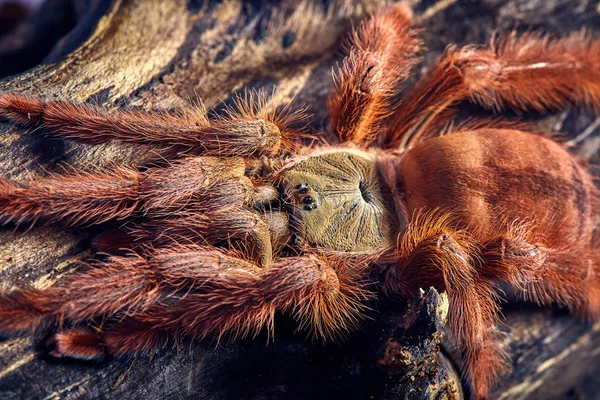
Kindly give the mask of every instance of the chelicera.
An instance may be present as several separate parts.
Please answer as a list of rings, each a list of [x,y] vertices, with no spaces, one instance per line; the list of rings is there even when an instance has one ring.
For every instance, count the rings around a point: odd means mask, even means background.
[[[584,318],[597,319],[600,311],[600,253],[593,238],[598,216],[598,191],[586,169],[558,143],[521,125],[493,120],[477,121],[448,127],[455,116],[453,105],[467,98],[494,109],[550,109],[574,102],[600,107],[600,41],[583,32],[556,40],[533,33],[495,38],[489,47],[450,47],[421,80],[398,102],[399,86],[408,76],[422,45],[409,8],[396,4],[373,15],[353,32],[329,102],[330,125],[344,144],[333,146],[294,147],[295,134],[287,128],[289,118],[270,111],[255,97],[248,97],[225,117],[207,118],[199,112],[173,114],[126,111],[110,113],[90,106],[11,93],[0,94],[0,116],[26,126],[40,126],[60,137],[95,144],[113,139],[151,148],[171,163],[141,170],[119,166],[109,170],[56,175],[25,184],[0,180],[0,215],[6,223],[49,223],[73,226],[98,224],[113,220],[129,222],[122,231],[107,231],[95,239],[96,248],[112,254],[46,291],[23,287],[0,296],[0,325],[7,334],[31,330],[48,321],[59,323],[51,354],[60,357],[97,358],[141,352],[184,337],[245,336],[272,329],[275,313],[288,313],[316,337],[330,338],[357,327],[377,289],[391,297],[406,300],[424,286],[447,292],[449,300],[448,336],[455,345],[457,360],[477,399],[488,398],[490,386],[508,369],[495,326],[499,320],[496,287],[499,280],[513,285],[525,298],[543,304],[558,303]]]

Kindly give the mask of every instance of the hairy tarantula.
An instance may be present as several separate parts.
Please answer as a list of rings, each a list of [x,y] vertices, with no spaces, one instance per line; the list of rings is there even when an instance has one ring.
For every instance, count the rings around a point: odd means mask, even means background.
[[[85,105],[9,93],[0,94],[0,116],[26,126],[42,126],[60,137],[95,144],[110,140],[149,145],[171,163],[140,170],[119,166],[107,171],[64,173],[24,185],[0,179],[0,215],[5,223],[42,222],[84,226],[115,220],[127,220],[120,231],[103,233],[94,240],[97,248],[112,255],[69,277],[65,284],[44,290],[25,288],[0,295],[0,328],[8,334],[31,330],[48,321],[59,323],[59,332],[53,336],[53,355],[88,359],[139,352],[187,337],[254,335],[265,327],[272,332],[275,313],[289,313],[316,337],[329,338],[356,327],[377,287],[392,298],[406,299],[425,286],[449,293],[449,336],[456,345],[459,364],[477,399],[488,398],[492,383],[508,369],[495,326],[499,319],[496,286],[500,280],[513,285],[525,298],[541,304],[559,303],[584,318],[597,319],[600,315],[600,252],[593,237],[599,213],[598,191],[589,173],[558,143],[521,125],[494,120],[467,122],[450,128],[456,103],[467,98],[494,109],[556,109],[573,101],[600,108],[600,41],[583,32],[555,40],[533,33],[495,38],[489,47],[450,47],[425,77],[398,103],[399,86],[408,76],[422,46],[409,9],[398,3],[375,14],[354,30],[328,103],[331,127],[346,145],[296,148],[284,114],[272,112],[249,96],[224,118],[206,118],[201,112],[173,114],[125,111],[113,114]],[[101,320],[92,330],[88,322]]]

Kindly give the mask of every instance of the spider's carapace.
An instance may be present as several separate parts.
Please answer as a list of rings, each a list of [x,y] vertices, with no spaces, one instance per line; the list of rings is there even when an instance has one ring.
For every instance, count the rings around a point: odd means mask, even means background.
[[[279,173],[284,197],[290,200],[292,224],[297,238],[310,246],[344,252],[371,252],[381,250],[394,245],[399,229],[399,222],[394,207],[393,197],[381,174],[374,155],[362,151],[346,149],[326,151],[312,155],[294,163]]]

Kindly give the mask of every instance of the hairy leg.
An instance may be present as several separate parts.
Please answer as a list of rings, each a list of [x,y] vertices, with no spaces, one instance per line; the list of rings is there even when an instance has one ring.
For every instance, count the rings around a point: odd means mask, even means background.
[[[159,274],[149,266],[145,260],[137,256],[130,257],[114,257],[108,262],[94,261],[87,270],[75,273],[59,286],[41,290],[30,288],[20,289],[0,296],[0,332],[8,334],[34,330],[45,322],[57,322],[61,324],[66,320],[75,323],[98,317],[110,316],[125,310],[129,312],[143,309],[159,299],[163,290]]]
[[[203,286],[210,277],[233,269],[242,274],[256,275],[258,271],[257,265],[213,248],[197,246],[179,246],[158,250],[147,259],[135,254],[121,257],[113,256],[106,262],[94,261],[86,271],[76,272],[59,287],[53,287],[45,290],[27,289],[18,290],[2,296],[0,302],[0,325],[6,333],[35,329],[46,318],[59,322],[67,320],[73,323],[78,323],[98,317],[110,317],[123,312],[131,314],[147,308],[165,296],[174,296],[179,292],[183,296],[192,289]]]
[[[218,210],[229,205],[239,206],[250,203],[253,193],[253,185],[244,175],[245,163],[240,158],[222,159],[206,157],[188,159],[174,164],[166,168],[151,168],[144,172],[128,168],[115,168],[109,172],[75,172],[64,175],[56,175],[24,185],[0,179],[0,215],[4,223],[13,222],[18,224],[25,221],[32,223],[42,220],[48,222],[58,222],[68,225],[82,225],[97,224],[113,219],[125,219],[135,213],[155,217],[169,216],[191,205],[195,207],[194,211]]]
[[[245,161],[239,158],[222,159],[209,157],[187,158],[166,168],[151,168],[143,172],[125,168],[115,168],[112,172],[74,173],[67,175],[58,175],[24,186],[7,181],[0,181],[0,215],[5,223],[12,222],[18,224],[24,222],[35,224],[38,220],[74,226],[96,224],[111,220],[121,220],[133,216],[142,217],[134,224],[129,224],[127,233],[103,234],[93,243],[97,249],[111,253],[119,250],[151,248],[165,244],[198,242],[215,244],[234,240],[246,245],[248,251],[263,267],[270,265],[273,255],[269,226],[256,211],[250,209],[254,201],[255,191],[251,181],[245,175]]]
[[[514,33],[501,37],[494,37],[488,49],[472,46],[462,48],[450,47],[436,63],[430,73],[422,79],[408,95],[390,120],[388,134],[380,144],[385,147],[405,149],[417,142],[420,138],[438,134],[455,115],[454,111],[449,107],[464,99],[471,99],[487,107],[499,110],[510,108],[518,110],[532,109],[542,111],[546,109],[563,107],[572,101],[597,109],[600,105],[600,40],[583,31],[560,39],[552,39],[537,33],[528,33],[518,36]]]
[[[462,366],[463,375],[471,383],[475,399],[487,399],[494,381],[507,372],[505,356],[496,327],[499,320],[496,291],[492,282],[478,272],[479,247],[473,238],[464,232],[455,230],[450,224],[447,216],[439,213],[420,214],[413,219],[401,241],[398,251],[399,263],[397,268],[390,269],[386,278],[385,290],[389,295],[410,298],[419,288],[433,286],[439,291],[447,291],[449,302],[448,326],[447,333],[456,346],[452,350]]]
[[[98,315],[110,316],[125,310],[127,317],[108,319],[98,331],[77,329],[57,334],[54,339],[54,355],[90,358],[105,353],[119,355],[143,351],[164,343],[167,337],[174,338],[176,342],[183,337],[203,338],[210,336],[243,336],[256,334],[266,326],[272,333],[274,313],[279,312],[289,313],[315,336],[326,339],[340,334],[357,324],[371,295],[365,287],[366,265],[358,261],[338,260],[317,255],[283,258],[277,261],[268,269],[260,269],[257,265],[213,248],[194,246],[180,246],[160,250],[147,262],[137,257],[115,257],[93,273],[111,278],[111,282],[82,274],[75,274],[63,289],[52,289],[64,294],[54,301],[52,310],[39,307],[32,313],[30,302],[38,304],[51,297],[43,292],[29,292],[33,300],[26,302],[17,296],[24,291],[3,296],[0,300],[0,324],[10,332],[25,329],[18,321],[30,316],[38,318],[26,328],[33,328],[39,321],[39,315],[52,316],[80,322]],[[164,296],[158,302],[149,292]],[[149,288],[141,298],[139,288]],[[92,285],[98,290],[88,290]]]
[[[64,175],[55,175],[26,184],[19,184],[15,182],[0,179],[0,220],[2,224],[13,223],[17,225],[24,223],[34,224],[41,220],[47,222],[59,222],[70,226],[80,225],[97,224],[113,219],[117,220],[127,218],[139,208],[139,193],[138,180],[141,174],[134,169],[124,168],[115,168],[108,172],[74,172]]]
[[[576,315],[589,320],[598,320],[600,316],[600,250],[590,247],[554,249],[540,244],[531,242],[523,230],[517,230],[495,238],[484,245],[483,256],[486,265],[485,272],[491,279],[500,279],[512,284],[519,290],[525,299],[544,305],[557,304],[567,308]]]
[[[104,246],[100,249],[110,253],[127,248],[138,248],[143,249],[175,245],[179,243],[209,243],[215,245],[226,245],[232,248],[238,248],[263,267],[270,267],[273,257],[273,249],[272,240],[276,245],[277,239],[267,223],[259,213],[246,207],[238,205],[226,205],[222,208],[203,210],[199,207],[187,207],[171,213],[168,217],[148,219],[137,225],[128,228],[125,234],[129,237],[124,238],[117,233],[116,248]]]
[[[203,110],[176,114],[130,111],[119,111],[109,112],[93,106],[61,100],[43,100],[37,97],[19,94],[3,93],[0,97],[0,116],[27,126],[43,126],[59,136],[87,143],[96,144],[112,140],[136,144],[152,144],[157,152],[165,156],[188,154],[197,154],[221,156],[249,156],[272,155],[279,150],[282,138],[280,130],[287,122],[264,110],[254,110],[255,102],[261,102],[252,96],[248,97],[245,102],[239,101],[239,110],[231,110],[229,118],[207,119]]]
[[[388,116],[393,105],[393,99],[399,89],[399,85],[408,77],[410,70],[416,63],[416,54],[422,46],[421,40],[416,37],[417,30],[412,27],[412,13],[409,8],[402,4],[396,4],[376,14],[359,26],[353,33],[347,46],[350,52],[334,77],[336,89],[329,98],[328,106],[332,126],[342,140],[360,142],[367,144],[375,139],[383,119]]]

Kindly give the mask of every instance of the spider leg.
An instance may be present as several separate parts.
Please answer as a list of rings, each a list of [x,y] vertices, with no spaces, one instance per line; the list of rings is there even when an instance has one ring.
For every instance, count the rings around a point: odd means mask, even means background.
[[[112,140],[135,144],[151,144],[163,155],[197,154],[223,156],[249,156],[272,155],[279,150],[281,143],[281,135],[275,116],[253,110],[252,98],[248,99],[248,104],[238,101],[239,110],[230,112],[232,118],[220,118],[209,121],[201,110],[175,115],[164,113],[129,111],[119,111],[109,112],[93,106],[61,100],[46,100],[29,95],[5,93],[0,95],[0,116],[27,126],[44,126],[56,135],[86,143],[97,144]]]
[[[137,181],[140,175],[138,171],[126,168],[115,168],[111,171],[94,173],[80,172],[64,175],[54,175],[48,178],[35,181],[25,185],[7,180],[0,179],[0,215],[3,224],[12,223],[18,225],[24,222],[34,224],[40,219],[50,222],[61,222],[67,225],[81,225],[101,223],[111,219],[124,219],[131,215],[139,206]]]
[[[398,87],[408,76],[411,69],[417,62],[416,54],[422,46],[421,40],[416,37],[418,31],[412,27],[412,13],[408,7],[402,4],[396,4],[374,15],[354,30],[347,47],[350,51],[335,75],[334,72],[335,91],[329,96],[328,107],[332,126],[342,140],[359,142],[367,144],[374,140],[383,119],[388,116],[393,105],[393,99],[398,91]]]
[[[144,172],[128,168],[114,168],[109,172],[76,172],[65,175],[55,175],[31,183],[27,186],[0,179],[0,216],[4,219],[3,223],[30,221],[34,223],[40,219],[50,222],[60,222],[66,225],[82,225],[97,224],[113,219],[124,219],[136,212],[153,217],[167,216],[184,208],[192,203],[201,211],[209,209],[217,210],[232,204],[240,205],[249,203],[253,193],[253,185],[244,174],[245,165],[243,160],[238,158],[223,159],[207,157],[185,159],[166,168],[151,168]]]
[[[251,254],[258,264],[263,267],[269,267],[273,259],[272,236],[268,225],[259,213],[239,205],[228,205],[218,210],[211,210],[205,211],[186,208],[176,212],[165,218],[152,219],[131,230],[135,241],[146,244],[150,242],[152,247],[160,247],[175,243],[203,243],[218,244],[226,242],[231,245],[232,239],[241,244],[246,253]]]
[[[457,231],[451,227],[446,217],[435,213],[417,216],[411,223],[399,246],[399,266],[389,270],[384,289],[391,296],[411,297],[421,287],[434,287],[439,291],[447,291],[449,302],[448,327],[447,331],[452,343],[456,343],[455,354],[462,366],[463,375],[471,384],[475,399],[487,399],[493,383],[508,370],[496,325],[499,321],[499,312],[495,285],[478,271],[479,247],[471,236],[463,231]]]
[[[160,245],[166,238],[170,242],[185,241],[215,243],[242,238],[252,246],[250,250],[262,266],[268,266],[272,259],[271,235],[267,224],[258,213],[249,208],[254,196],[254,185],[245,175],[245,161],[240,158],[223,159],[207,157],[185,159],[166,168],[151,168],[144,172],[123,168],[117,168],[110,172],[78,173],[53,177],[35,182],[26,187],[7,181],[0,181],[0,201],[4,200],[0,210],[0,217],[4,217],[4,223],[28,221],[34,224],[40,219],[50,222],[60,222],[68,226],[96,224],[115,219],[120,220],[136,215],[145,217],[143,221],[129,228],[130,241],[124,240],[123,235],[118,235],[117,248],[110,248],[110,238],[102,238],[94,243],[102,250],[110,252],[124,248],[131,248],[140,243],[153,246]]]
[[[532,232],[524,225],[513,224],[503,232],[484,238],[481,233],[474,232],[474,236],[451,226],[450,216],[439,212],[415,215],[398,245],[399,267],[388,270],[384,290],[392,296],[410,297],[420,287],[432,286],[441,291],[447,291],[449,298],[449,336],[457,345],[457,354],[466,378],[471,382],[475,398],[484,399],[488,397],[491,386],[507,369],[504,352],[495,329],[499,319],[495,281],[502,280],[514,285],[523,294],[524,298],[542,304],[558,303],[585,318],[596,320],[600,317],[600,267],[598,251],[590,244],[575,248],[552,247],[534,242]]]
[[[139,256],[133,257],[114,257],[108,262],[94,261],[88,270],[74,273],[60,286],[41,290],[33,288],[20,289],[0,296],[0,331],[7,334],[33,330],[48,320],[60,322],[67,320],[76,323],[101,316],[111,316],[123,310],[131,312],[136,309],[142,309],[158,300],[162,290],[160,276]]]
[[[543,110],[563,107],[573,101],[597,109],[600,105],[600,40],[583,30],[560,39],[552,39],[538,33],[528,33],[518,36],[514,32],[506,36],[493,38],[488,49],[471,46],[461,48],[449,47],[436,63],[430,73],[419,81],[413,90],[403,99],[402,103],[390,120],[388,134],[380,144],[385,147],[405,149],[422,137],[438,134],[455,117],[455,110],[451,107],[461,100],[470,99],[490,108],[501,110],[508,108],[519,110]]]
[[[255,264],[226,254],[213,248],[194,246],[187,247],[182,245],[158,251],[147,260],[134,253],[127,256],[111,256],[108,261],[94,261],[87,270],[74,273],[61,286],[40,290],[32,288],[22,289],[0,296],[0,324],[4,333],[11,333],[34,329],[47,318],[61,322],[66,320],[77,323],[98,317],[110,317],[122,312],[130,314],[146,309],[164,296],[173,296],[180,291],[185,293],[194,287],[203,285],[210,276],[227,270],[248,271],[255,274],[258,268]]]
[[[364,279],[366,264],[359,262],[351,263],[318,255],[284,258],[273,263],[270,269],[261,269],[255,264],[213,248],[194,246],[180,246],[158,250],[141,270],[156,277],[157,292],[168,293],[162,300],[154,302],[146,296],[143,302],[134,302],[134,306],[117,299],[136,295],[133,290],[126,296],[119,294],[119,288],[141,286],[140,277],[119,280],[116,276],[110,288],[96,280],[94,285],[103,288],[101,293],[88,300],[76,289],[90,279],[86,275],[74,276],[66,291],[72,300],[56,300],[64,318],[88,318],[98,313],[109,314],[127,307],[126,317],[108,320],[96,331],[77,329],[59,333],[54,338],[55,355],[87,358],[102,354],[120,355],[144,351],[166,343],[166,337],[174,337],[176,341],[184,337],[202,338],[210,336],[243,336],[256,334],[266,326],[272,334],[274,314],[279,311],[291,314],[315,336],[325,339],[340,334],[359,322],[365,307],[363,303],[370,298],[370,292],[366,289]],[[13,314],[24,316],[21,311],[15,311],[14,303],[7,302],[11,294],[4,296],[0,302],[0,321],[4,327],[17,318],[9,319],[12,304]],[[128,270],[132,259],[116,257],[109,263],[117,270]],[[136,271],[140,270],[140,258],[135,258],[137,264]],[[105,295],[113,301],[107,302]]]
[[[273,334],[273,318],[277,311],[291,314],[300,321],[302,327],[308,328],[313,336],[325,339],[333,337],[349,330],[358,323],[370,294],[362,285],[364,266],[342,266],[341,270],[329,260],[312,256],[279,259],[271,267],[256,274],[249,273],[244,270],[233,269],[224,273],[215,273],[211,265],[202,265],[207,271],[195,271],[205,282],[200,289],[189,293],[179,302],[172,305],[162,304],[106,328],[102,333],[103,342],[109,354],[119,355],[144,351],[158,343],[165,343],[166,337],[174,337],[176,342],[185,337],[202,338],[213,336],[220,338],[226,335],[233,338],[241,336],[256,335],[264,326]]]
[[[589,320],[598,320],[600,316],[600,256],[597,249],[584,247],[580,249],[555,249],[541,244],[533,243],[521,232],[511,232],[493,239],[484,245],[483,255],[489,279],[500,279],[508,282],[518,289],[524,298],[542,305],[548,305],[555,303],[561,306],[565,306],[576,315]]]

